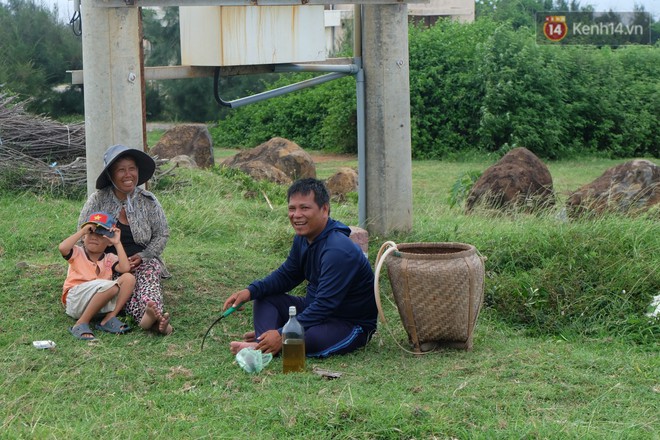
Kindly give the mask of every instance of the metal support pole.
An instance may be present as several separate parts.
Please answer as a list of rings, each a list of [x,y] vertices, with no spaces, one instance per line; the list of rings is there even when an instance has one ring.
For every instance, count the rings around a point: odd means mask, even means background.
[[[357,4],[354,7],[354,29],[353,36],[354,40],[353,48],[354,62],[359,66],[359,70],[356,76],[356,96],[357,130],[358,176],[358,226],[367,230],[367,192],[366,187],[367,169],[365,148],[366,148],[365,125],[365,84],[364,71],[362,65],[362,10],[361,5]]]
[[[348,75],[344,73],[330,73],[325,75],[313,78],[296,83],[271,90],[231,101],[225,101],[220,98],[217,88],[218,81],[216,77],[214,80],[214,93],[217,102],[224,106],[231,108],[236,108],[286,94],[292,92],[301,90],[306,88],[311,87],[346,76]]]

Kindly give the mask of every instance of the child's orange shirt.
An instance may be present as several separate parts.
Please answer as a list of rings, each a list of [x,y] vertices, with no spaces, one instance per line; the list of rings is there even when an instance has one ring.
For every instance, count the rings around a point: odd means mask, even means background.
[[[118,261],[118,256],[111,253],[104,253],[102,258],[95,262],[90,260],[87,256],[83,247],[77,245],[72,248],[70,256],[66,258],[69,264],[67,275],[63,286],[62,303],[66,305],[66,296],[71,288],[82,283],[98,279],[104,279],[111,280],[113,273],[113,267]]]

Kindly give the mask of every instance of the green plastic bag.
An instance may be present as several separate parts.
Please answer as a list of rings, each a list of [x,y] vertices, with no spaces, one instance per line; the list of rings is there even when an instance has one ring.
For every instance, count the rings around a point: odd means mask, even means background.
[[[272,354],[263,354],[261,350],[257,350],[247,347],[242,349],[237,353],[236,358],[237,363],[248,373],[259,373],[269,364],[273,357]]]

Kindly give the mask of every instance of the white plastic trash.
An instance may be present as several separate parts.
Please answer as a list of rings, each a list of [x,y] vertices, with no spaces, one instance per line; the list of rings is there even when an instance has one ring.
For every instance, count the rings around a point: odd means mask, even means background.
[[[40,340],[38,341],[33,341],[33,346],[38,349],[51,349],[55,348],[56,345],[54,341],[50,340]]]

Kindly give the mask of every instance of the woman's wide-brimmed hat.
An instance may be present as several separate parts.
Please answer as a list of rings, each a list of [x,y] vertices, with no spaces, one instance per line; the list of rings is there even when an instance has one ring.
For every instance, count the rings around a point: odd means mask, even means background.
[[[127,156],[135,160],[139,174],[137,186],[143,184],[149,180],[154,174],[156,166],[155,161],[146,153],[140,150],[127,147],[123,145],[113,145],[106,150],[103,157],[104,163],[104,167],[96,182],[96,189],[101,189],[113,184],[110,177],[110,166],[120,158]]]

